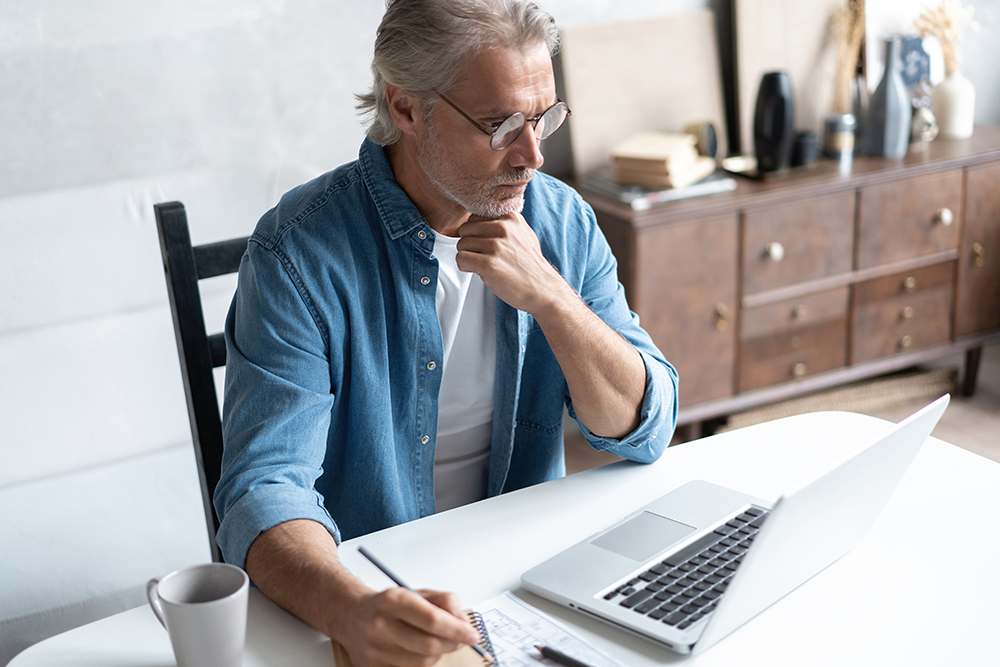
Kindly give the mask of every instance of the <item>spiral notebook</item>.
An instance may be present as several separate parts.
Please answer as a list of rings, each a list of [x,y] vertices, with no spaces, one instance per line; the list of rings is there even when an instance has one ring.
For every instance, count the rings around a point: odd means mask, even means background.
[[[479,612],[470,609],[465,611],[468,619],[480,634],[481,639],[479,645],[492,658],[492,663],[488,662],[469,646],[465,646],[451,653],[446,654],[436,663],[436,667],[484,667],[488,665],[499,666],[492,644],[490,640],[482,617]],[[353,667],[353,664],[346,650],[335,640],[332,644],[336,667]]]

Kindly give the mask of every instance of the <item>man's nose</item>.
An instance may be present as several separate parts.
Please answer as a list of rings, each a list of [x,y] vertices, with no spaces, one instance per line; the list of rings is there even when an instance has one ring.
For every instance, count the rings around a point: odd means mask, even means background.
[[[545,160],[540,150],[540,142],[536,137],[534,123],[528,122],[524,127],[519,137],[511,145],[507,160],[512,167],[525,167],[533,169],[539,169]]]

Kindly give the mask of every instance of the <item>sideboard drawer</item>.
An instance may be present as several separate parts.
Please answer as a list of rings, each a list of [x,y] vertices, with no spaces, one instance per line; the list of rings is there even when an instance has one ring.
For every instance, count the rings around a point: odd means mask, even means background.
[[[862,188],[860,192],[858,225],[859,235],[857,268],[864,269],[883,264],[910,259],[958,247],[963,205],[962,170],[956,169],[878,186]]]
[[[843,287],[832,290],[744,310],[741,335],[739,390],[747,391],[794,380],[845,366],[847,354],[846,342],[848,307],[848,287]]]
[[[854,308],[852,320],[852,364],[859,363],[948,342],[951,337],[951,316],[954,287],[955,262],[946,262],[928,267],[871,280],[854,285]]]
[[[769,208],[748,210],[744,215],[744,236],[742,249],[744,294],[752,294],[813,279],[849,272],[851,268],[855,206],[855,193],[851,191],[820,198],[804,200]]]

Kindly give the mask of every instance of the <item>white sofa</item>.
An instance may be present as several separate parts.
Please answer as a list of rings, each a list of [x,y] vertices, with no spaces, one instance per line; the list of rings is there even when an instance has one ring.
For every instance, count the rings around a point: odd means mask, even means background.
[[[194,244],[249,234],[258,218],[286,188],[310,176],[309,170],[250,169],[200,168],[166,175],[0,199],[0,415],[0,666],[31,644],[81,624],[145,603],[144,586],[149,578],[210,557],[182,385],[152,207],[158,201],[181,200],[187,205]],[[203,283],[202,292],[209,328],[220,330],[236,281],[231,276]]]

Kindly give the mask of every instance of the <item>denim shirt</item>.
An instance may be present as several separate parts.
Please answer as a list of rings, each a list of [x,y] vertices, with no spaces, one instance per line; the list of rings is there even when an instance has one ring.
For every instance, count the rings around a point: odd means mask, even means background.
[[[226,320],[227,362],[223,419],[225,446],[222,475],[214,499],[222,523],[217,538],[226,561],[243,566],[250,544],[261,532],[290,519],[310,519],[325,525],[337,542],[435,513],[433,473],[443,343],[435,307],[438,262],[432,254],[434,233],[396,182],[382,148],[366,139],[358,159],[289,192],[257,224],[240,267],[237,291]],[[590,208],[571,188],[539,172],[527,187],[523,215],[538,237],[543,253],[591,309],[639,350],[646,368],[646,385],[639,426],[623,440],[596,437],[580,424],[589,445],[641,463],[656,461],[672,437],[677,411],[677,376],[628,309],[614,259]],[[564,404],[575,418],[565,379],[539,325],[527,314],[497,300],[495,402],[488,491],[491,496],[565,475],[562,423]]]

